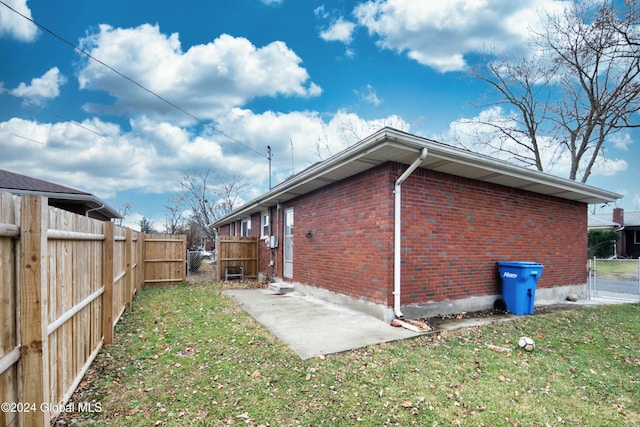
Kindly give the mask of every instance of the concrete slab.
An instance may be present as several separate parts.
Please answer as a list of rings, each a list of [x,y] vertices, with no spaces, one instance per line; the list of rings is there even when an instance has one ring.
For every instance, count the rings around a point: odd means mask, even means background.
[[[237,290],[227,290],[223,292],[232,298],[250,315],[269,330],[304,360],[323,355],[342,352],[371,345],[411,338],[422,334],[402,328],[394,327],[387,323],[366,314],[295,292],[281,294],[268,289],[241,289]]]
[[[426,332],[416,332],[403,328],[396,327],[364,313],[295,291],[287,293],[278,292],[271,289],[238,289],[222,291],[232,298],[250,315],[269,330],[304,360],[323,355],[342,352],[371,345],[416,337]],[[505,313],[501,315],[482,318],[471,318],[451,319],[435,325],[437,331],[445,331],[468,327],[480,326],[499,321],[506,321],[524,317]],[[547,306],[560,309],[572,306],[591,306],[605,304],[621,304],[629,301],[600,298],[582,299],[576,302],[560,301],[536,304],[536,308]]]

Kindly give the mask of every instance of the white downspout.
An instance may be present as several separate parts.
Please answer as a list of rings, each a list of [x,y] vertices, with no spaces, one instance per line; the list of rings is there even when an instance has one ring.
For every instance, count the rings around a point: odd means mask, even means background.
[[[400,318],[404,317],[400,309],[401,305],[401,254],[402,250],[401,235],[401,186],[406,179],[412,174],[415,169],[419,167],[427,156],[428,152],[426,147],[421,150],[420,155],[396,181],[394,189],[394,293],[394,313],[396,317]]]
[[[90,212],[97,211],[104,208],[105,206],[105,204],[103,202],[101,205],[95,208],[87,209],[89,210],[85,211],[85,216],[88,217]]]

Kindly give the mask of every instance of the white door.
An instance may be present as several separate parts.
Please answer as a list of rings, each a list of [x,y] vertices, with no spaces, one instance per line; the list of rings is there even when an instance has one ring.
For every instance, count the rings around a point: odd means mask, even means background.
[[[284,210],[284,255],[283,259],[284,263],[284,269],[283,276],[289,278],[293,278],[293,237],[294,221],[293,208],[289,208]]]

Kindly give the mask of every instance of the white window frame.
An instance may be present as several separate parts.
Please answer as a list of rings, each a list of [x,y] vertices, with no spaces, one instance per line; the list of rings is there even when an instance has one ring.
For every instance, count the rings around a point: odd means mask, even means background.
[[[268,211],[265,211],[261,212],[261,232],[260,237],[263,238],[270,236],[270,216]]]
[[[240,233],[241,237],[247,237],[251,235],[251,217],[241,220]]]

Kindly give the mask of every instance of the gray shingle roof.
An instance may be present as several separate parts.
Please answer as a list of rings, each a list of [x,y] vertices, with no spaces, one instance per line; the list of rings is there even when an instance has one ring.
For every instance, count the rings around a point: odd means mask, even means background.
[[[0,189],[29,191],[47,193],[77,194],[90,195],[90,193],[80,191],[75,189],[50,182],[0,169]]]
[[[640,211],[637,211],[633,212],[624,212],[624,225],[627,226],[640,226]]]
[[[23,175],[0,169],[0,191],[6,191],[13,194],[37,194],[46,196],[51,200],[56,200],[67,203],[81,204],[87,207],[91,210],[96,210],[108,218],[112,219],[123,218],[118,212],[93,194],[68,187],[47,181]]]
[[[611,220],[611,214],[597,214],[593,215],[591,213],[588,217],[588,228],[596,230],[597,229],[603,230],[606,229],[611,229],[620,227],[620,224],[616,223]]]
[[[609,228],[622,226],[629,227],[640,227],[640,211],[636,211],[630,212],[624,211],[623,216],[624,224],[619,224],[613,221],[613,214],[612,212],[601,214],[590,214],[588,217],[588,228]]]

